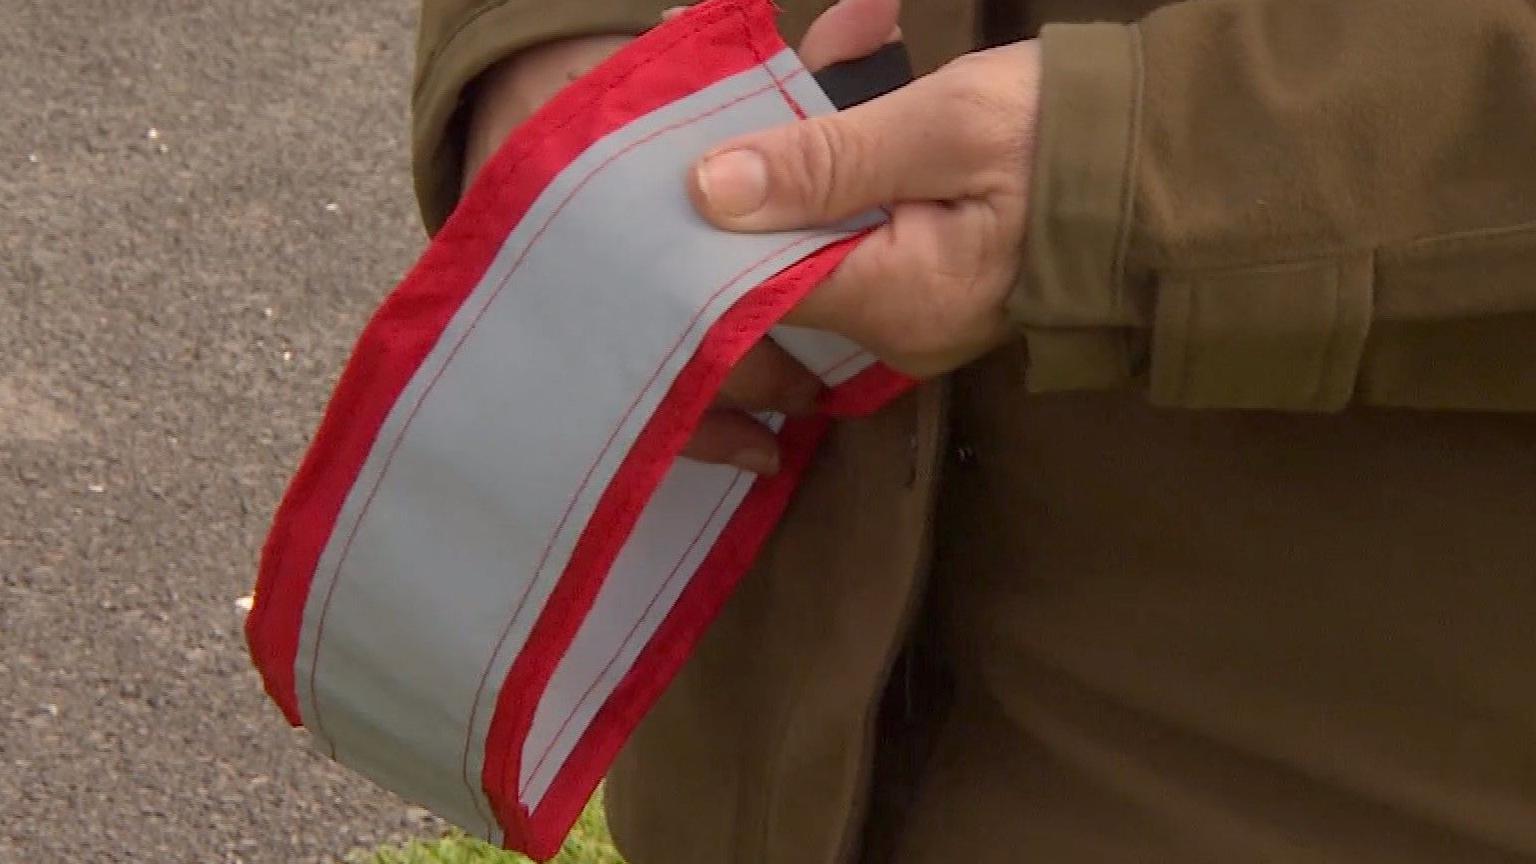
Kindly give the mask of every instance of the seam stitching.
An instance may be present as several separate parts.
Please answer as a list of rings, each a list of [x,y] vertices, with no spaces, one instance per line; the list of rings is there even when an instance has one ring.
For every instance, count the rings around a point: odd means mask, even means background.
[[[675,562],[667,577],[654,593],[640,616],[636,618],[625,638],[601,670],[591,681],[582,696],[572,708],[541,754],[526,780],[518,779],[518,797],[526,795],[528,787],[536,780],[570,724],[590,700],[597,687],[618,662],[620,656],[630,647],[641,625],[655,607],[661,597],[676,580],[685,562],[698,546],[704,535],[715,523],[725,503],[736,490],[745,473],[738,470],[697,533]]]
[[[699,22],[692,28],[679,34],[655,53],[619,75],[601,91],[579,106],[573,106],[567,115],[549,131],[549,135],[559,133],[580,117],[583,111],[609,92],[621,86],[633,76],[668,53],[679,44],[718,22],[724,16],[718,13]],[[340,572],[339,564],[335,569],[322,606],[318,622],[309,678],[310,703],[315,715],[312,722],[308,717],[305,721],[321,741],[325,742],[333,759],[336,754],[334,745],[325,731],[315,684],[315,675],[323,642],[322,638],[328,613]],[[533,147],[529,147],[508,165],[507,173],[516,172],[533,154]],[[343,552],[343,560],[361,521],[361,515],[347,540]],[[364,505],[364,514],[377,490],[376,486]],[[400,446],[397,438],[394,448]]]
[[[1333,314],[1320,360],[1320,364],[1310,398],[1306,407],[1317,408],[1323,407],[1328,399],[1327,386],[1330,377],[1329,372],[1342,337],[1341,319],[1343,311],[1343,297],[1341,273],[1343,262],[1337,262],[1330,270],[1333,299]]]
[[[622,428],[629,420],[639,403],[655,384],[665,364],[675,353],[706,311],[722,293],[738,280],[734,279],[722,286],[705,301],[665,355],[660,366],[655,370],[618,421],[568,502],[566,509],[547,542],[528,584],[488,660],[477,689],[477,694],[466,729],[466,741],[461,767],[467,785],[470,781],[467,776],[470,746],[476,721],[480,714],[479,703],[489,682],[490,671],[512,629],[522,617],[533,589],[543,575],[554,545],[564,533],[577,501],[587,489],[598,466],[608,453]],[[659,139],[663,134],[700,121],[731,106],[757,97],[775,88],[767,86],[710,111],[641,139],[592,171],[561,205],[568,203],[593,176],[643,144]],[[773,255],[781,254],[789,248],[823,236],[813,235],[776,250]],[[524,251],[524,257],[539,238],[537,236]],[[514,273],[509,273],[500,287],[504,287]],[[556,213],[550,217],[545,227],[554,221]]]
[[[1139,149],[1140,130],[1143,120],[1144,82],[1144,58],[1140,27],[1134,24],[1129,27],[1132,73],[1133,77],[1126,157],[1122,170],[1120,213],[1111,272],[1111,289],[1114,293],[1118,314],[1125,316],[1128,306],[1125,294],[1124,279],[1132,220],[1134,216],[1134,186],[1139,165]]]
[[[698,122],[727,108],[776,89],[793,112],[803,117],[803,111],[784,86],[786,82],[792,80],[805,72],[804,68],[797,69],[787,75],[781,77],[768,68],[764,57],[751,38],[750,27],[745,15],[739,6],[731,6],[731,10],[736,12],[741,20],[747,41],[758,64],[772,80],[771,84],[701,114],[655,132],[633,143],[597,167],[568,195],[548,218],[535,237],[531,239],[512,268],[487,300],[480,313],[467,329],[460,341],[413,408],[411,416],[407,418],[381,469],[379,481],[371,492],[354,525],[332,579],[317,627],[316,645],[312,659],[310,674],[311,705],[315,710],[315,722],[324,740],[323,725],[316,690],[315,678],[324,631],[325,617],[340,573],[357,532],[366,517],[368,508],[382,483],[383,477],[408,432],[411,422],[438,380],[446,371],[458,349],[468,338],[480,318],[510,281],[522,262],[564,208],[593,177],[625,155],[665,134]],[[585,489],[592,473],[610,447],[619,430],[617,427],[573,497],[572,501],[545,550],[544,555],[516,609],[489,662],[494,663],[495,657],[499,654],[507,634],[520,618],[534,584],[542,573],[545,560],[563,529],[576,500]],[[479,798],[467,776],[469,744],[472,739],[476,719],[479,715],[478,706],[489,677],[489,663],[482,678],[466,731],[466,746],[462,756],[461,771],[466,784],[470,786],[471,797],[480,816],[487,819],[488,824],[492,821],[480,808]],[[659,58],[664,53],[686,38],[718,22],[723,15],[701,22],[692,29],[678,36],[665,48],[627,72],[597,95],[593,101],[614,90],[642,67]],[[680,336],[667,356],[672,355],[706,310],[721,293],[738,280],[734,279],[717,290],[704,304],[686,330]],[[820,234],[795,241],[775,251],[773,255],[781,254],[789,249],[815,239],[822,239],[829,235]],[[653,385],[660,372],[660,368],[636,398],[636,404]],[[572,112],[554,131],[558,131],[580,115],[574,108]],[[482,14],[504,4],[504,0],[481,9],[476,15]],[[634,409],[633,404],[618,424],[621,428]]]

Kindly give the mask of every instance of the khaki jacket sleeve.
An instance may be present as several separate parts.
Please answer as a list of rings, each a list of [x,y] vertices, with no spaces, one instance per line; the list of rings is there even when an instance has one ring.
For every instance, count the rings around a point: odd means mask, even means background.
[[[518,51],[544,42],[581,36],[638,33],[659,23],[662,10],[678,4],[678,0],[421,0],[412,106],[412,154],[417,196],[428,231],[437,230],[455,205],[459,192],[463,144],[462,109],[466,89],[487,68]]]
[[[1158,404],[1241,409],[1338,410],[1352,402],[1438,409],[1536,411],[1536,3],[1519,0],[1191,0],[1161,9],[1137,24],[1054,25],[1043,31],[1044,80],[1027,266],[1011,305],[1030,347],[1032,386],[1044,390],[1144,382]]]

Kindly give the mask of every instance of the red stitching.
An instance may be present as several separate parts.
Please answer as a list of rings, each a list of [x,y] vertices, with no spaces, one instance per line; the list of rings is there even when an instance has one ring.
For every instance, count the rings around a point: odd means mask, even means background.
[[[581,106],[574,106],[564,118],[549,131],[551,135],[560,132],[581,116],[584,109],[594,103],[602,96],[620,86],[631,77],[672,50],[678,44],[721,20],[725,13],[721,12],[700,21],[692,28],[678,34],[663,47],[620,75],[604,89]],[[512,173],[531,156],[531,151],[522,154],[508,165],[506,173]],[[281,570],[287,546],[279,547],[277,562],[273,570]],[[320,712],[316,703],[315,731],[324,737],[323,727],[318,718]],[[262,605],[252,612],[264,619],[270,606]],[[324,621],[324,613],[329,605],[330,590],[322,610],[321,625]],[[313,688],[311,685],[311,702],[315,703]],[[740,15],[744,16],[739,7],[734,10]],[[754,57],[760,56],[754,50]],[[317,637],[317,650],[320,643]]]
[[[813,235],[790,243],[771,253],[734,276],[706,299],[658,365],[610,434],[573,494],[553,533],[541,554],[539,562],[483,669],[466,727],[465,743],[461,756],[461,779],[473,790],[469,776],[469,757],[475,723],[491,669],[513,627],[521,616],[533,587],[542,575],[553,546],[563,532],[577,500],[589,484],[597,466],[611,447],[621,428],[653,385],[667,362],[675,353],[706,311],[722,293],[762,264],[797,245],[824,235]],[[772,87],[762,88],[712,111],[679,123],[676,128],[695,122],[769,90],[776,89],[800,118],[805,117],[800,107],[789,95],[783,84],[808,71],[801,66],[782,79],[771,70],[752,38],[750,23],[740,6],[734,7],[742,24],[744,43],[752,47],[754,58],[773,82]],[[560,205],[560,209],[594,176],[618,158],[666,131],[672,131],[669,127],[630,145],[598,166],[570,194]],[[547,221],[530,243],[530,249],[548,225]]]
[[[707,298],[667,352],[622,416],[575,491],[541,556],[540,561],[511,618],[502,633],[482,675],[477,696],[472,706],[471,719],[466,736],[462,770],[467,773],[469,745],[473,736],[473,719],[477,714],[477,708],[496,656],[499,654],[512,627],[518,620],[534,584],[542,574],[549,555],[568,521],[576,502],[589,484],[596,468],[611,447],[619,431],[657,380],[666,364],[697,325],[704,314],[719,296],[762,265],[796,246],[825,239],[828,234],[814,234],[788,243],[772,251],[739,272]]]
[[[753,49],[761,67],[774,83],[747,94],[709,111],[659,130],[629,145],[596,167],[572,190],[535,234],[506,275],[498,284],[418,399],[402,425],[401,430],[386,456],[377,481],[365,501],[343,547],[322,607],[316,631],[316,643],[308,682],[314,714],[313,723],[316,732],[329,743],[321,717],[322,711],[317,691],[317,670],[328,612],[343,568],[357,534],[366,517],[395,457],[420,409],[488,309],[502,292],[533,248],[572,199],[599,173],[625,155],[665,134],[698,122],[769,90],[776,89],[798,117],[805,118],[805,113],[783,84],[808,71],[802,67],[781,78],[770,69],[754,45]],[[472,705],[461,764],[462,779],[473,794],[476,787],[468,776],[468,757],[474,726],[491,668],[513,626],[521,616],[533,586],[541,575],[553,546],[564,529],[577,499],[589,483],[596,466],[611,447],[619,428],[615,428],[572,498],[543,553],[538,567],[499,639],[483,673]],[[826,235],[813,235],[782,247],[751,266],[718,289],[699,310],[665,357],[671,357],[711,304],[726,290],[766,261],[800,244]],[[604,93],[613,91],[629,77],[656,60],[677,43],[715,23],[719,19],[710,19],[679,35],[665,48],[628,70],[605,89]],[[659,367],[620,421],[621,428],[660,373]],[[563,129],[580,116],[579,109],[573,108],[571,113],[554,128],[552,132]],[[515,172],[520,164],[531,156],[531,152],[523,155],[505,169],[506,174]],[[749,25],[739,7],[734,10],[741,17],[748,44],[752,44]],[[471,794],[478,815],[491,821],[481,809],[478,796]]]
[[[614,666],[625,649],[629,646],[641,623],[654,607],[661,595],[672,583],[680,571],[683,562],[696,546],[719,512],[725,501],[736,487],[743,475],[738,471],[731,484],[706,519],[699,532],[675,564],[667,578],[653,596],[618,648],[595,678],[591,682],[583,695],[572,708],[540,756],[532,771],[525,775],[530,782],[538,775],[557,743],[577,714],[586,703],[602,679]],[[802,67],[795,70],[781,79],[764,59],[757,53],[760,64],[787,105],[800,120],[807,119],[807,114],[799,103],[786,88],[784,84],[807,70]],[[668,354],[669,358],[703,312],[718,294],[746,274],[740,274],[724,287],[718,290],[698,313]],[[737,7],[737,11],[742,23],[747,42],[751,45],[750,23],[747,19],[744,11]],[[520,778],[518,784],[518,796],[520,800],[526,793],[527,787]],[[651,382],[648,382],[641,395],[650,388]],[[659,367],[653,375],[653,379],[660,371]],[[750,269],[754,269],[763,262],[759,262]],[[848,360],[838,362],[839,367]],[[625,418],[631,413],[626,411]],[[603,453],[608,448],[606,444]]]
[[[611,166],[621,157],[665,135],[706,119],[743,102],[779,88],[778,79],[774,82],[710,110],[655,131],[625,147],[597,166],[570,191],[531,239],[509,271],[498,284],[433,377],[413,407],[386,456],[377,481],[364,503],[343,547],[322,607],[316,633],[316,648],[313,655],[309,679],[312,706],[315,714],[314,725],[323,740],[329,741],[321,721],[322,712],[317,694],[317,671],[326,620],[339,578],[353,543],[414,420],[424,403],[487,311],[507,285],[535,246],[574,197],[602,171]],[[515,623],[519,618],[534,585],[530,582],[503,633],[483,675],[471,708],[462,767],[466,784],[472,782],[467,778],[469,745],[472,741],[474,724],[490,668]],[[596,467],[594,462],[572,500],[544,551],[537,569],[532,578],[535,582],[540,575],[554,544],[563,530],[577,498],[589,482]],[[749,268],[720,289],[710,298],[711,302],[753,268]],[[704,312],[702,308],[679,339],[679,344]],[[601,452],[605,454],[620,430],[616,427]],[[790,244],[772,254],[779,254],[796,244]],[[804,72],[798,69],[795,74],[783,80],[788,80]],[[633,406],[625,415],[626,419],[633,410]],[[677,350],[675,345],[668,357]],[[643,398],[645,389],[636,400]],[[482,818],[489,818],[480,811]],[[761,267],[761,261],[753,265]],[[647,386],[654,382],[655,375]],[[480,807],[476,799],[477,812]],[[800,242],[813,238],[803,238]]]
[[[815,373],[819,378],[825,379],[852,363],[856,361],[870,356],[867,352],[862,349],[855,349],[853,352],[839,360],[822,370]]]
[[[579,712],[585,705],[602,680],[614,666],[624,651],[630,645],[644,620],[655,607],[661,596],[671,586],[682,569],[683,564],[715,521],[725,503],[740,484],[741,479],[746,476],[745,472],[737,471],[730,484],[717,502],[696,535],[677,560],[667,578],[657,590],[610,659],[594,678],[582,696],[573,707],[540,756],[532,771],[527,776],[530,782],[536,778],[561,737]],[[520,782],[518,791],[519,799],[526,793],[527,787]]]
[[[666,364],[697,325],[702,316],[718,297],[752,271],[773,257],[807,241],[819,239],[826,235],[813,235],[785,245],[756,262],[716,290],[698,310],[621,416],[579,484],[542,552],[535,570],[501,634],[483,672],[472,704],[460,770],[468,784],[468,760],[475,722],[491,669],[512,629],[520,618],[534,586],[542,575],[554,545],[564,532],[577,501],[589,485],[598,466],[611,448],[622,428],[659,377]],[[619,157],[663,134],[694,123],[775,88],[766,86],[708,112],[658,131],[634,143],[595,168],[572,192],[573,197],[598,172],[609,166]],[[542,234],[543,228],[531,242],[529,250]],[[569,201],[569,197],[560,206],[561,210]]]
[[[317,624],[315,646],[309,678],[310,701],[315,715],[312,719],[306,718],[306,722],[311,724],[316,734],[326,743],[334,759],[335,749],[324,729],[322,714],[316,686],[316,671],[323,642],[323,636],[328,613],[342,567],[349,553],[353,541],[383,480],[384,473],[382,470],[378,483],[370,493],[343,547],[342,556],[335,569],[322,606],[320,616]],[[688,30],[680,33],[663,47],[658,48],[656,52],[620,75],[592,99],[578,106],[573,106],[567,116],[551,130],[550,134],[558,133],[582,116],[584,111],[601,97],[623,85],[628,79],[664,56],[679,44],[720,21],[725,16],[723,12],[702,20]],[[392,461],[406,430],[430,389],[430,385],[410,414],[399,438],[386,456],[385,471]],[[506,173],[513,173],[532,156],[532,149],[528,149],[507,166]],[[480,810],[477,800],[476,805],[478,815],[489,820],[487,814]],[[436,376],[431,384],[436,383]]]

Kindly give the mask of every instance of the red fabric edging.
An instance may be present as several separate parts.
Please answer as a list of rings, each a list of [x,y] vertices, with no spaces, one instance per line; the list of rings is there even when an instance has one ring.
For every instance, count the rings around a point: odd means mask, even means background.
[[[561,93],[526,122],[492,158],[416,265],[374,314],[357,341],[310,448],[282,500],[263,550],[252,611],[246,621],[246,637],[268,692],[292,724],[301,726],[294,671],[299,631],[314,570],[334,528],[335,521],[389,411],[491,263],[505,239],[545,187],[583,150],[626,124],[722,78],[751,67],[771,44],[742,43],[741,15],[763,5],[755,0],[713,0],[639,39]],[[675,53],[707,55],[711,64],[657,62]]]
[[[782,453],[781,471],[775,477],[758,479],[674,606],[609,699],[602,706],[551,785],[540,806],[525,825],[526,853],[540,861],[557,853],[565,837],[632,732],[679,671],[710,624],[715,619],[778,522],[831,422],[825,416],[789,420],[778,435]]]
[[[762,284],[731,308],[710,330],[699,350],[686,364],[605,489],[563,575],[504,683],[486,740],[484,785],[511,840],[514,824],[527,831],[526,814],[517,799],[522,747],[538,703],[526,694],[543,692],[645,505],[683,449],[731,368],[769,329],[837,266],[858,240],[852,239],[833,244]],[[664,682],[676,671],[658,670],[654,674]],[[776,485],[787,502],[792,486]],[[599,768],[589,782],[594,788],[603,771]],[[532,836],[520,835],[522,843],[532,843]],[[772,523],[760,527],[765,538]],[[747,510],[745,501],[736,518]],[[517,846],[533,854],[531,846]]]
[[[364,327],[312,444],[279,507],[262,554],[254,607],[246,623],[247,640],[268,692],[292,725],[308,724],[324,739],[323,710],[314,688],[327,610],[339,578],[333,578],[318,613],[315,664],[309,670],[295,670],[300,631],[316,568],[370,452],[386,446],[382,470],[363,502],[359,526],[416,414],[437,381],[424,388],[393,442],[377,441],[382,425],[529,208],[551,182],[594,143],[640,117],[732,75],[756,66],[784,49],[768,0],[709,0],[639,38],[561,93],[514,133],[490,161],[422,257]],[[859,240],[855,238],[829,245],[760,284],[719,319],[677,377],[603,494],[492,706],[476,698],[471,717],[492,709],[481,776],[469,777],[470,752],[463,754],[464,782],[481,783],[510,846],[541,858],[553,855],[620,746],[677,671],[775,526],[828,423],[826,417],[789,421],[780,434],[785,456],[778,477],[758,479],[670,613],[591,724],[533,814],[517,798],[522,750],[540,697],[580,626],[627,537],[733,366],[783,315],[830,274]],[[878,364],[828,393],[820,408],[830,416],[867,414],[914,382]],[[493,301],[542,235],[541,227],[488,300]],[[310,686],[314,717],[301,717],[297,686]],[[510,613],[503,640],[524,611],[525,595]],[[794,113],[802,114],[776,76],[773,83]],[[825,240],[817,236],[789,242],[780,252]],[[478,320],[478,316],[447,355],[450,363]],[[340,550],[343,563],[354,539],[348,535]],[[488,659],[481,695],[490,684]]]

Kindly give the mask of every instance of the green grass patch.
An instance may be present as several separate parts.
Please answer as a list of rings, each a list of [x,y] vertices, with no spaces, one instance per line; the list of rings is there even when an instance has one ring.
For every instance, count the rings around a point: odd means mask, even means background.
[[[403,847],[385,848],[348,857],[351,864],[527,864],[528,858],[501,850],[455,831],[438,840],[413,842]],[[615,849],[602,815],[600,792],[598,797],[590,804],[565,842],[560,854],[553,860],[553,864],[624,864]]]

